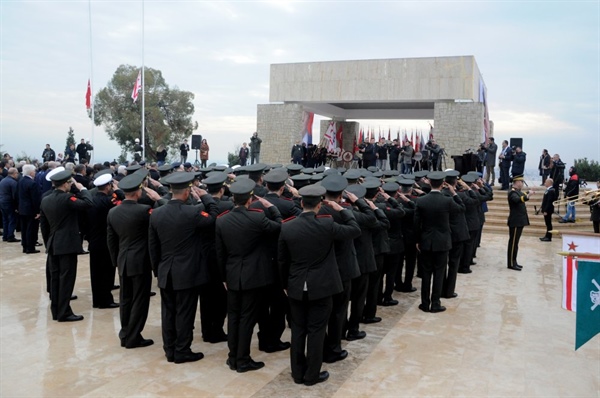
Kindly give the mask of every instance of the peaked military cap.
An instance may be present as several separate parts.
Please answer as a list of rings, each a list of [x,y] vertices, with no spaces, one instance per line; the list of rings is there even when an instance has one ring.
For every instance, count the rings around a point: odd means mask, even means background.
[[[65,182],[69,180],[72,176],[72,174],[70,170],[63,170],[53,174],[50,178],[50,180],[54,182],[58,185],[60,185]]]
[[[415,180],[417,178],[421,178],[426,177],[429,173],[429,171],[425,170],[421,170],[414,173]]]
[[[398,183],[394,182],[390,182],[382,185],[383,190],[387,193],[393,193],[397,192],[400,187]]]
[[[379,170],[377,167],[373,166],[370,166],[366,169],[371,172],[375,172]]]
[[[143,167],[138,164],[133,164],[135,165],[131,165],[125,168],[126,171],[127,169],[128,174],[132,172],[134,172]]]
[[[172,189],[183,189],[191,186],[191,184],[195,177],[194,173],[178,172],[180,173],[173,173],[163,178],[164,181],[169,184]]]
[[[344,176],[338,175],[329,175],[322,179],[321,185],[329,192],[336,193],[342,192],[348,185],[348,181]]]
[[[375,189],[380,187],[381,186],[381,182],[378,178],[372,177],[367,177],[363,183],[360,185],[362,185],[367,189]]]
[[[106,173],[94,179],[93,184],[97,187],[102,186],[108,184],[112,181],[112,175]]]
[[[203,180],[203,183],[208,186],[217,186],[221,185],[226,181],[228,177],[226,173],[215,171],[214,172],[210,172],[211,175],[207,177],[207,178]]]
[[[413,174],[400,174],[399,178],[400,177],[402,179],[406,179],[413,180],[414,182],[415,178],[415,175]]]
[[[303,198],[316,197],[314,198],[323,196],[326,192],[325,188],[319,185],[311,185],[301,188],[298,192]]]
[[[355,169],[351,169],[351,170],[346,171],[343,176],[348,180],[357,180],[361,177],[361,173],[359,170]]]
[[[428,173],[427,176],[427,178],[432,181],[439,181],[444,180],[445,176],[446,176],[444,172],[436,171]]]
[[[512,179],[513,182],[519,181],[523,181],[525,180],[523,175],[516,175],[518,176],[514,176]],[[464,181],[464,178],[463,179]]]
[[[372,173],[372,176],[378,178],[382,177],[385,174],[381,171],[377,171]]]
[[[216,171],[225,171],[227,168],[227,166],[221,165],[217,165],[219,166],[214,166],[212,169]]]
[[[255,188],[256,184],[253,180],[246,178],[237,180],[231,185],[229,189],[232,194],[236,195],[240,195],[251,194]]]
[[[118,186],[122,191],[127,192],[133,192],[138,190],[142,188],[142,184],[145,177],[142,173],[133,173],[126,176],[119,182]]]
[[[345,189],[348,191],[352,193],[358,197],[359,199],[364,197],[367,191],[367,190],[363,185],[355,184],[354,185],[350,185]]]
[[[413,186],[415,182],[414,180],[406,179],[400,179],[396,181],[402,186],[407,187],[411,187]]]
[[[325,176],[321,173],[317,174],[314,174],[310,176],[310,181],[313,182],[320,182],[324,177]]]
[[[286,170],[282,168],[277,168],[279,169],[274,169],[267,173],[263,178],[264,181],[268,183],[277,184],[282,183],[286,181],[288,177],[288,174]]]
[[[390,177],[397,176],[399,175],[399,171],[397,170],[386,170],[382,172],[385,177]]]
[[[158,171],[163,172],[168,172],[172,170],[173,169],[173,165],[168,163],[166,163],[161,166],[158,167]]]
[[[322,173],[326,176],[331,175],[338,175],[342,174],[336,169],[330,168],[326,170]]]
[[[174,162],[172,165],[173,169],[176,169],[180,167],[181,166],[181,162]]]
[[[52,176],[65,170],[65,168],[61,166],[59,167],[57,167],[49,172],[48,173],[45,177],[46,181],[51,181]]]
[[[470,184],[474,183],[478,178],[477,176],[470,174],[466,174],[461,177],[461,178],[465,183]]]

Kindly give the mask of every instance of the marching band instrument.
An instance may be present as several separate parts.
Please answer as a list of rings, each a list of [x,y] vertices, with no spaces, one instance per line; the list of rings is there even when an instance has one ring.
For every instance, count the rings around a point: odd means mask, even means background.
[[[569,203],[578,204],[585,204],[585,202],[596,200],[600,200],[600,189],[588,191],[582,194],[577,195],[560,199],[552,203],[555,206],[560,206],[565,205]]]

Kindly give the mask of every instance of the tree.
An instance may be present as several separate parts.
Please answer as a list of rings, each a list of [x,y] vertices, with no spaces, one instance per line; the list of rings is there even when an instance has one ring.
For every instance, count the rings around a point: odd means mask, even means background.
[[[578,177],[586,181],[600,181],[600,164],[598,161],[590,160],[585,158],[581,159],[575,159],[574,166],[577,172]]]
[[[229,167],[235,166],[236,165],[240,165],[240,156],[239,158],[240,146],[238,145],[236,146],[235,147],[234,152],[228,152],[228,163]]]
[[[68,148],[71,144],[75,145],[74,130],[71,128],[73,127],[69,127],[68,135],[66,141],[66,147],[64,148]]]
[[[194,93],[181,90],[177,87],[169,87],[163,77],[161,71],[150,68],[145,68],[144,78],[145,82],[145,133],[144,152],[147,160],[156,160],[156,149],[160,144],[170,147],[177,146],[185,138],[191,135],[198,127],[198,122],[192,122]],[[134,152],[134,139],[141,138],[141,92],[135,104],[130,96],[140,68],[129,65],[121,65],[117,69],[107,86],[99,91],[95,98],[94,107],[95,118],[94,123],[98,125],[103,125],[110,139],[116,141],[125,151],[130,153]]]

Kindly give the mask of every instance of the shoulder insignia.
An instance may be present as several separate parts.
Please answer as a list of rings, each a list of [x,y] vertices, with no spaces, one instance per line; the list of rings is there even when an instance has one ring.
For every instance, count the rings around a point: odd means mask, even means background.
[[[114,202],[114,205],[117,206],[122,204],[122,201],[118,200]]]
[[[229,213],[230,211],[231,210],[227,210],[223,212],[224,213],[219,214],[217,218],[219,218]]]
[[[285,223],[292,220],[296,218],[296,216],[292,216],[282,221],[282,223]]]
[[[202,211],[200,213],[201,216],[209,218],[207,217],[211,217],[210,216],[207,212],[203,211]]]
[[[262,209],[254,208],[250,208],[247,210],[255,212],[263,213],[263,210]]]
[[[293,202],[293,199],[291,198],[286,197],[282,196],[278,197],[283,200],[284,200],[288,201]]]
[[[342,205],[340,206],[345,207],[351,207],[351,204],[347,202],[344,202],[340,204]]]
[[[77,198],[74,196],[72,196],[68,199],[71,200],[73,202],[77,201]]]
[[[388,210],[388,211],[392,209],[388,206],[387,208],[386,206],[386,210]]]
[[[318,218],[332,218],[332,215],[326,214],[321,214],[316,216]]]
[[[153,209],[151,208],[148,209],[148,214],[151,215],[153,211]]]

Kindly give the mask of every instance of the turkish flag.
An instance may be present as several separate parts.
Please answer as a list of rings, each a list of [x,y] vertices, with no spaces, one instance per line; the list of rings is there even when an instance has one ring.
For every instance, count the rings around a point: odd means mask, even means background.
[[[89,78],[88,81],[86,95],[86,109],[91,109],[91,95],[92,97],[91,88],[91,82]]]

